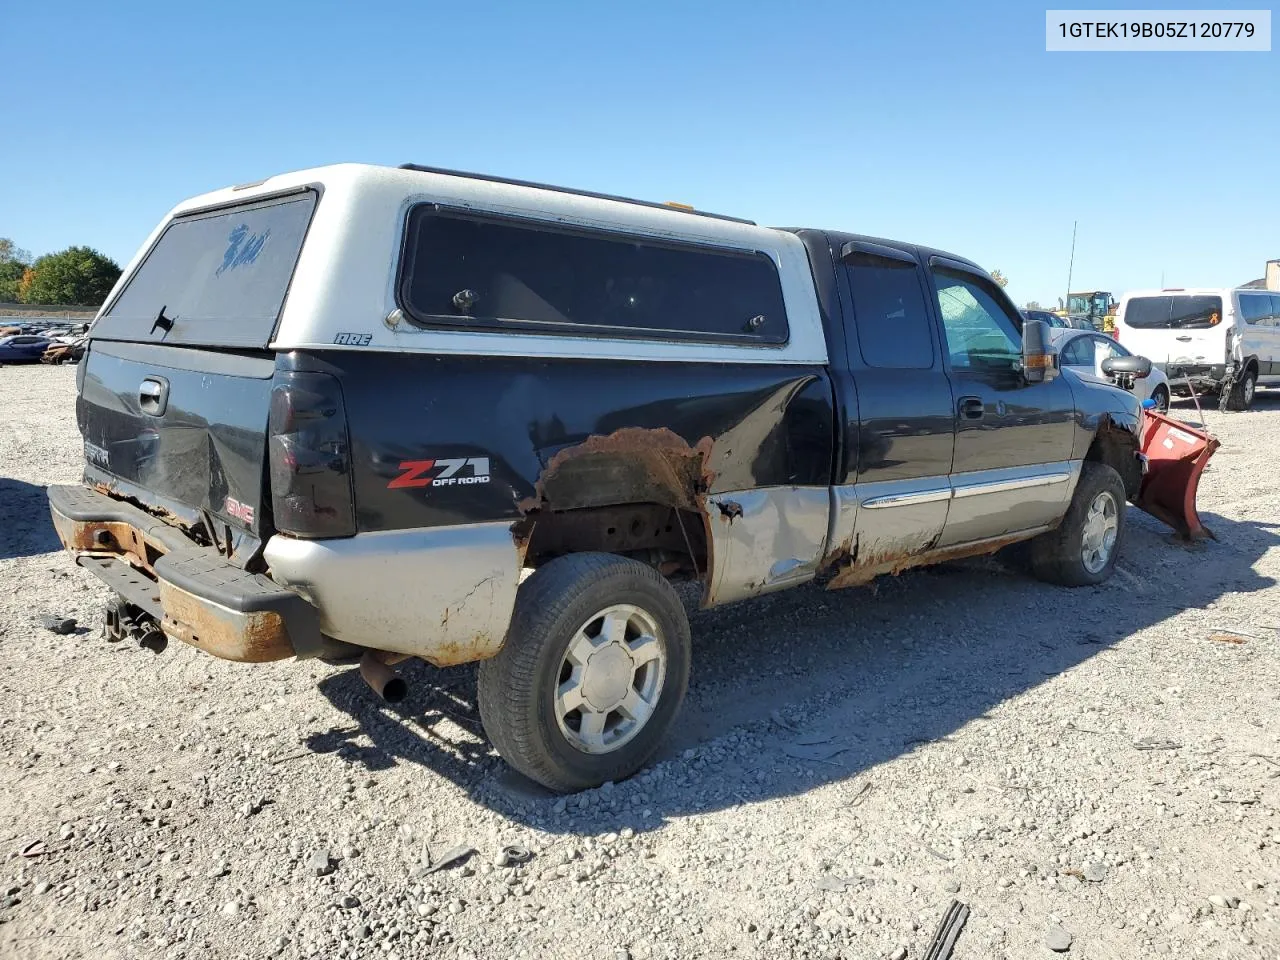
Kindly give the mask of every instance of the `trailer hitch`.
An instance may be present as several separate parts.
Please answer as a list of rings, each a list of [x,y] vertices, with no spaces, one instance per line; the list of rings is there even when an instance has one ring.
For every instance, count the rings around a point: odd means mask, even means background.
[[[106,605],[104,620],[104,637],[110,642],[119,642],[125,639],[132,639],[141,647],[158,654],[167,648],[168,638],[161,629],[158,621],[139,607],[121,600]]]

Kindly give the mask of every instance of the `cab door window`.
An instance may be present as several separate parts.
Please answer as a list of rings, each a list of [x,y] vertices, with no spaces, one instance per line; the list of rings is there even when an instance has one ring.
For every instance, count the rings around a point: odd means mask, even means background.
[[[1006,374],[1019,370],[1021,363],[1021,346],[1014,320],[975,276],[938,266],[934,272],[940,314],[943,324],[952,368],[976,373]]]
[[[864,362],[870,367],[894,369],[931,369],[934,364],[934,350],[930,319],[921,285],[920,269],[913,263],[858,252],[846,261],[853,300],[860,350]]]

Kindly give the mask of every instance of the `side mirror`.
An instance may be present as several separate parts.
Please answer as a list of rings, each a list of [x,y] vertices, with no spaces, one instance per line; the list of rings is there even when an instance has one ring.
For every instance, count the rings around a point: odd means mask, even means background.
[[[1152,368],[1152,362],[1146,357],[1132,355],[1120,357],[1110,357],[1103,360],[1101,366],[1102,372],[1107,376],[1113,378],[1123,375],[1127,375],[1137,379],[1143,379],[1150,375]]]
[[[1022,373],[1026,383],[1040,383],[1052,380],[1058,373],[1055,355],[1049,347],[1049,326],[1042,320],[1026,320],[1023,325]]]

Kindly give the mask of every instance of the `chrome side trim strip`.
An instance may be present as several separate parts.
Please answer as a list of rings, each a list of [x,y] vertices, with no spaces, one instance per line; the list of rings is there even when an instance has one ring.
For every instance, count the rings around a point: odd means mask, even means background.
[[[951,499],[952,491],[949,487],[916,492],[881,496],[862,501],[861,506],[867,509],[876,509],[890,507],[896,507],[945,501]]]
[[[969,497],[1059,484],[1069,481],[1073,475],[1070,471],[1049,473],[985,483],[958,485],[954,488],[954,497],[958,499]]]

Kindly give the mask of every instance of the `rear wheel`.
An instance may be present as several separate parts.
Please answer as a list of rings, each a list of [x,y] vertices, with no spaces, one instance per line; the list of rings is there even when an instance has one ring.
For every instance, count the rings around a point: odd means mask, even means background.
[[[576,791],[632,775],[654,753],[674,718],[687,690],[690,655],[689,625],[679,596],[661,575],[642,563],[615,555],[588,553],[562,557],[538,569],[520,588],[506,642],[497,656],[480,664],[478,683],[479,705],[483,727],[501,756],[517,770],[555,791]]]
[[[1254,367],[1248,367],[1234,384],[1227,399],[1227,409],[1235,411],[1245,411],[1251,407],[1254,399],[1257,381],[1257,375]]]
[[[1039,579],[1066,586],[1094,585],[1104,582],[1112,574],[1122,544],[1125,527],[1125,490],[1120,476],[1114,468],[1096,461],[1086,461],[1067,514],[1058,528],[1037,537],[1029,542],[1029,559],[1032,572]]]

